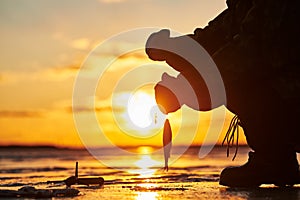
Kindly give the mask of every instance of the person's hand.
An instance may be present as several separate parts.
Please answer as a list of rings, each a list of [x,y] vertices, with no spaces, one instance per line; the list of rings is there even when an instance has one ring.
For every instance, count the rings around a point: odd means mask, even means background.
[[[211,109],[211,104],[209,92],[205,82],[198,70],[200,66],[204,66],[207,64],[205,60],[196,59],[200,56],[204,57],[202,52],[196,47],[198,47],[194,40],[189,35],[185,35],[177,37],[170,37],[170,31],[165,29],[150,35],[146,44],[146,52],[150,59],[158,61],[166,61],[167,64],[180,73],[177,77],[172,77],[164,74],[161,81],[155,86],[155,97],[157,103],[165,114],[177,111],[184,104],[196,110],[206,111]],[[196,66],[192,65],[189,60],[193,61]]]
[[[177,37],[170,37],[170,31],[166,29],[163,29],[158,32],[151,34],[147,40],[145,50],[149,58],[155,61],[165,61],[175,70],[184,74],[194,74],[193,66],[184,58],[179,53],[190,51],[189,42],[191,39],[189,36],[185,35]]]
[[[168,55],[167,56],[168,52],[165,50],[168,49],[168,48],[170,36],[170,31],[166,29],[163,29],[158,32],[154,33],[151,34],[148,39],[146,43],[146,52],[150,59],[157,61],[164,61],[167,59]]]

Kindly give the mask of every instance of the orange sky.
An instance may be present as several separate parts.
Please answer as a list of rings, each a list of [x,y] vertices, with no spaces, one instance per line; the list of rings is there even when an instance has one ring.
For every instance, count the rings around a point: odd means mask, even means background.
[[[83,133],[77,131],[72,110],[72,96],[77,74],[91,50],[102,42],[121,32],[144,27],[156,27],[167,28],[184,33],[192,33],[196,27],[203,27],[220,12],[226,8],[225,0],[183,1],[164,1],[152,0],[148,1],[128,0],[115,1],[103,0],[92,0],[88,1],[72,0],[59,1],[55,0],[44,1],[30,0],[1,0],[0,5],[1,43],[0,52],[0,124],[1,136],[0,145],[9,145],[13,144],[30,145],[82,146],[82,141],[89,145],[107,146],[111,142],[118,145],[161,145],[161,122],[156,124],[133,108],[128,109],[128,100],[133,91],[128,91],[133,83],[128,76],[126,82],[122,82],[124,75],[143,65],[162,65],[161,69],[154,66],[151,76],[152,80],[159,80],[162,73],[166,71],[171,74],[177,73],[162,63],[156,63],[148,59],[142,50],[121,57],[116,60],[99,80],[94,98],[91,98],[91,105],[96,104],[92,109],[78,110],[77,115],[85,126]],[[201,113],[185,108],[169,116],[175,137],[174,144],[186,145],[202,143],[208,129],[212,112]],[[92,76],[106,57],[114,56],[123,48],[130,48],[134,40],[124,43],[116,43],[107,47],[107,51],[94,59],[89,59],[87,64],[92,68],[83,72]],[[135,89],[136,96],[149,103],[139,105],[147,110],[147,106],[153,106],[153,83]],[[223,138],[215,139],[213,127],[208,134],[208,141],[213,142]],[[214,111],[215,120],[227,110],[221,108]],[[135,76],[142,80],[146,73],[137,70]],[[227,127],[232,114],[228,112],[223,132]],[[97,118],[98,124],[89,120],[94,114]],[[138,127],[137,124],[150,127]],[[99,125],[103,134],[99,134]],[[136,119],[131,116],[141,115]],[[194,135],[196,140],[191,141]]]

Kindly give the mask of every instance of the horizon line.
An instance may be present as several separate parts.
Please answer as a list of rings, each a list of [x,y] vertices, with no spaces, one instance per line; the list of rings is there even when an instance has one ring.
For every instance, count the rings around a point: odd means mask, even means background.
[[[80,146],[67,146],[47,145],[32,145],[26,144],[22,145],[18,144],[12,144],[6,145],[2,144],[1,146],[0,144],[0,149],[11,148],[35,148],[51,149],[64,150],[86,150],[88,149],[84,146],[80,147]],[[156,149],[157,148],[161,148],[164,146],[154,145],[123,145],[117,146],[116,144],[117,147],[127,149],[133,148],[148,147]],[[195,145],[191,145],[187,148],[196,148],[212,146],[210,145],[201,145],[197,144]],[[112,148],[114,147],[108,146],[94,146],[90,148]],[[218,147],[218,148],[222,147],[227,148],[227,145],[215,144],[214,147]],[[176,145],[172,146],[175,147],[179,148],[182,147],[186,147],[186,145]],[[237,146],[242,147],[250,147],[246,144],[240,144]]]

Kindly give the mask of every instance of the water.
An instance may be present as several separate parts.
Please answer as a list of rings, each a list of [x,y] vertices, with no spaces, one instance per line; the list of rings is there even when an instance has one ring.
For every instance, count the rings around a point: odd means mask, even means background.
[[[198,158],[199,147],[194,147],[189,149],[181,156],[176,153],[181,151],[183,147],[174,147],[172,150],[172,157],[181,157],[172,163],[168,172],[162,170],[164,162],[162,153],[151,147],[141,147],[136,148],[124,149],[123,153],[116,153],[115,149],[106,148],[98,149],[97,150],[100,161],[95,158],[86,150],[46,148],[4,148],[0,149],[0,189],[18,189],[23,186],[30,185],[39,188],[64,188],[64,184],[50,184],[46,181],[63,180],[70,176],[74,175],[75,167],[75,161],[79,162],[79,177],[92,176],[102,176],[105,180],[104,186],[100,188],[93,186],[81,186],[79,185],[71,186],[80,190],[80,195],[71,199],[133,199],[137,200],[142,199],[170,199],[174,200],[181,199],[242,199],[279,198],[300,199],[300,188],[281,189],[268,185],[264,185],[258,189],[229,189],[218,184],[220,172],[224,167],[243,164],[247,161],[249,148],[245,147],[240,147],[235,161],[231,161],[231,158],[226,158],[226,148],[214,148],[212,152],[202,159]]]

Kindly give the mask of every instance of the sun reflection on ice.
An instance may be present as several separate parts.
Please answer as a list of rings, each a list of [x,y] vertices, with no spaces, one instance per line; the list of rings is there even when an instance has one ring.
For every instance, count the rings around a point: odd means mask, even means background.
[[[157,192],[138,192],[137,195],[136,200],[156,200],[158,196]]]
[[[141,177],[149,177],[153,175],[156,171],[156,169],[151,168],[153,167],[160,164],[160,162],[153,160],[150,155],[141,155],[141,158],[137,161],[134,163],[139,169],[138,168],[135,172],[139,174],[140,174]]]
[[[136,169],[129,170],[129,173],[132,173],[139,174],[141,178],[147,178],[152,176],[152,175],[158,170],[153,168],[156,166],[161,166],[162,163],[153,159],[151,156],[151,153],[155,150],[151,147],[147,146],[142,146],[137,149],[137,150],[140,155],[139,154],[139,159],[133,164],[138,168]]]

